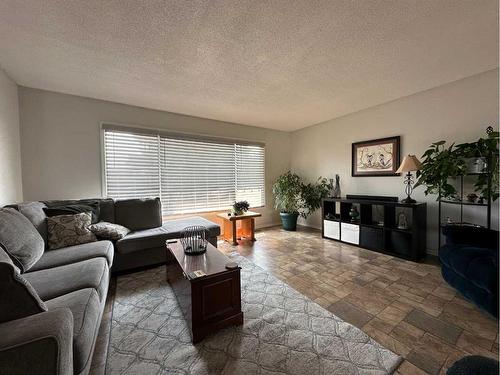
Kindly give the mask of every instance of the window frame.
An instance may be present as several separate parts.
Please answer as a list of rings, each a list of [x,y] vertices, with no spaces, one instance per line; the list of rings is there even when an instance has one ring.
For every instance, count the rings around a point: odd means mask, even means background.
[[[263,170],[264,174],[263,181],[263,200],[262,205],[249,207],[253,209],[265,208],[267,203],[267,189],[266,178],[267,174],[266,161],[266,143],[261,141],[220,136],[216,136],[198,133],[182,132],[137,125],[131,125],[113,122],[104,121],[99,123],[100,147],[101,187],[101,195],[107,198],[107,187],[106,183],[107,179],[106,171],[105,148],[105,130],[112,130],[138,134],[144,134],[162,136],[195,141],[205,141],[219,143],[260,146],[263,151]],[[191,214],[197,214],[195,213],[206,214],[212,212],[225,212],[227,209],[214,210],[210,209],[188,213]],[[188,214],[179,213],[181,214],[171,214],[166,216],[180,216]]]

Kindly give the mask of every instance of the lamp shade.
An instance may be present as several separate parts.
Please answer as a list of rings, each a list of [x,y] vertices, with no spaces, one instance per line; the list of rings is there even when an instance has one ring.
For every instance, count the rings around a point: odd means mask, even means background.
[[[416,171],[420,169],[422,164],[421,163],[417,158],[415,155],[408,155],[406,156],[405,156],[396,173],[399,173],[412,171]]]

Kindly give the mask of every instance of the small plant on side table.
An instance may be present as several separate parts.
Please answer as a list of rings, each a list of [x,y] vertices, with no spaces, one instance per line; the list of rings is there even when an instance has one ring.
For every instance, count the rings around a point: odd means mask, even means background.
[[[248,202],[246,201],[238,201],[233,204],[233,213],[236,215],[240,215],[247,211],[249,211],[248,210],[250,206]]]

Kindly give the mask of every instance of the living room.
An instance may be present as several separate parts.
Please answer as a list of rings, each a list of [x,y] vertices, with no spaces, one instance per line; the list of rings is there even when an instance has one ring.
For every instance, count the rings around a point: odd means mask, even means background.
[[[164,374],[337,374],[364,373],[428,374],[498,373],[498,132],[499,126],[498,1],[312,2],[271,3],[261,2],[73,2],[8,0],[0,3],[0,263],[0,373],[13,374]],[[192,311],[187,315],[177,274],[193,288],[226,275],[229,289],[207,289],[210,317],[197,324],[193,291]],[[200,237],[204,244],[202,255],[188,255],[186,240]],[[216,312],[216,304],[230,304],[233,314],[227,308]]]

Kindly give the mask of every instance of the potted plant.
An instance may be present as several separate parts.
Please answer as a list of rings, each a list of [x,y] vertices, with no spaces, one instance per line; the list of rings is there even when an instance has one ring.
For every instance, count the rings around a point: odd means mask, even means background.
[[[283,228],[286,230],[295,231],[298,217],[302,208],[301,193],[302,182],[300,177],[296,174],[292,173],[289,171],[279,177],[274,184],[272,189],[275,199],[275,209],[279,210]]]
[[[457,196],[456,188],[448,182],[448,178],[463,176],[468,173],[467,161],[473,158],[483,158],[486,162],[486,169],[485,173],[479,173],[475,185],[475,192],[480,194],[483,197],[490,197],[493,202],[499,197],[498,187],[499,165],[499,152],[498,147],[499,133],[494,131],[490,126],[487,130],[487,138],[480,138],[477,142],[459,144],[459,145],[452,144],[447,148],[444,141],[433,143],[430,147],[423,155],[422,168],[417,173],[417,182],[415,186],[423,185],[426,187],[425,194],[437,194],[437,200],[444,199],[452,199]]]
[[[299,216],[306,218],[316,210],[321,207],[321,203],[322,199],[328,196],[334,185],[325,178],[320,177],[315,183],[304,184],[298,175],[289,171],[279,177],[273,186],[273,193],[275,197],[275,209],[279,210],[282,223],[284,230],[296,231],[297,220]]]
[[[451,198],[457,195],[455,187],[447,181],[451,177],[457,177],[466,174],[467,170],[466,164],[460,153],[455,149],[453,143],[448,147],[445,146],[446,141],[439,141],[432,144],[429,149],[424,152],[423,156],[422,167],[417,173],[417,182],[415,187],[422,185],[426,186],[425,195],[432,194],[438,194],[437,200],[444,198]]]
[[[333,180],[328,181],[327,178],[319,177],[317,181],[313,183],[306,184],[302,184],[301,189],[302,209],[300,212],[300,216],[306,218],[315,211],[321,207],[322,200],[330,195],[330,193],[333,189]]]
[[[235,216],[241,215],[248,210],[250,206],[248,202],[246,201],[238,201],[233,204],[233,212]]]

